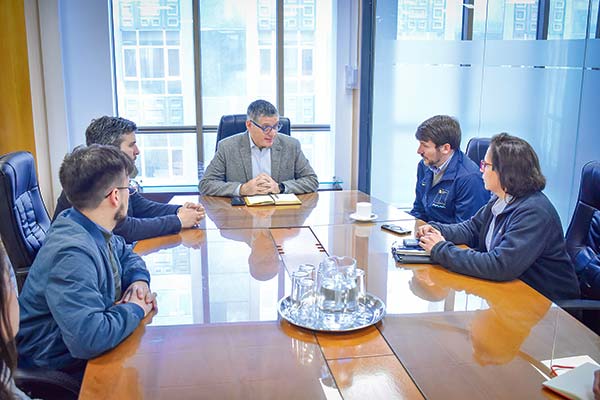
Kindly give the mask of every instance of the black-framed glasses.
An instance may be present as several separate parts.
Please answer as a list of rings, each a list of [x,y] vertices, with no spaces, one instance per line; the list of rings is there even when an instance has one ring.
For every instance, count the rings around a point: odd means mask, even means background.
[[[103,197],[107,198],[112,193],[114,189],[122,190],[126,189],[130,192],[129,193],[130,196],[134,194],[138,191],[136,187],[134,186],[126,186],[128,187],[122,186],[118,186],[111,189],[111,191]]]
[[[485,160],[481,160],[480,163],[480,168],[481,170],[485,170],[487,166],[493,167],[493,164],[489,163],[488,164]]]
[[[253,120],[250,119],[251,123],[256,127],[260,129],[266,134],[270,133],[273,129],[276,133],[277,132],[283,127],[283,124],[280,120],[276,125],[270,126],[262,126],[257,123]]]

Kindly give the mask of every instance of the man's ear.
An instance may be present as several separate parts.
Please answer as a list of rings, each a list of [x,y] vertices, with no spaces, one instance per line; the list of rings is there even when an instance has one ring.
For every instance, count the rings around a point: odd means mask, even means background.
[[[121,200],[122,200],[120,192],[121,191],[113,187],[113,189],[107,198],[109,202],[110,205],[114,207],[118,207],[120,199]]]
[[[246,120],[245,123],[245,125],[248,131],[249,131],[252,124],[250,120]]]
[[[441,150],[442,154],[446,154],[445,155],[450,153],[452,149],[451,150],[451,145],[448,143],[444,143],[440,148],[440,152]]]

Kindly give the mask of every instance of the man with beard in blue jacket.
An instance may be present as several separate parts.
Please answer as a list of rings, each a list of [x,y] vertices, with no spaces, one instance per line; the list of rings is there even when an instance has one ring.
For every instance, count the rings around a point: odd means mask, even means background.
[[[115,347],[134,331],[144,317],[156,307],[155,295],[149,289],[150,275],[143,260],[124,242],[123,238],[112,233],[115,226],[125,218],[129,199],[128,181],[133,165],[130,159],[116,147],[93,145],[88,147],[78,148],[65,157],[60,169],[60,182],[73,207],[61,213],[52,225],[43,244],[32,265],[19,299],[20,311],[20,328],[17,339],[20,366],[26,368],[38,367],[64,371],[81,381],[87,360],[97,356]]]
[[[453,117],[442,115],[437,115],[423,122],[417,129],[415,136],[419,143],[417,153],[423,158],[418,167],[416,190],[416,197],[410,214],[424,221],[434,221],[444,223],[456,223],[464,221],[473,216],[490,199],[490,194],[484,187],[481,173],[478,166],[460,150],[461,130],[458,121]]]

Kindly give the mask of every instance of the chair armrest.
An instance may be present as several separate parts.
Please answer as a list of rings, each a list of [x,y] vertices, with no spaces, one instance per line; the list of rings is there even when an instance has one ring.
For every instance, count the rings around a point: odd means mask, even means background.
[[[557,305],[562,308],[568,310],[600,310],[600,300],[577,299],[575,300],[565,300],[556,302]]]
[[[27,369],[17,368],[14,374],[15,385],[33,398],[56,399],[77,399],[78,397],[81,384],[76,379],[64,372],[60,371],[45,369]]]

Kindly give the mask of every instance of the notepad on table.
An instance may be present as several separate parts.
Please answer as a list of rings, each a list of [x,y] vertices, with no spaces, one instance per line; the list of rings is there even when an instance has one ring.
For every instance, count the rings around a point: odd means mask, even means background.
[[[302,204],[301,200],[293,193],[286,194],[275,194],[263,195],[247,196],[243,198],[247,206],[277,205],[293,205]]]
[[[594,398],[592,388],[594,377],[594,371],[598,369],[598,366],[591,363],[585,363],[556,377],[542,383],[547,388],[560,394],[565,397],[572,399],[593,400]]]

